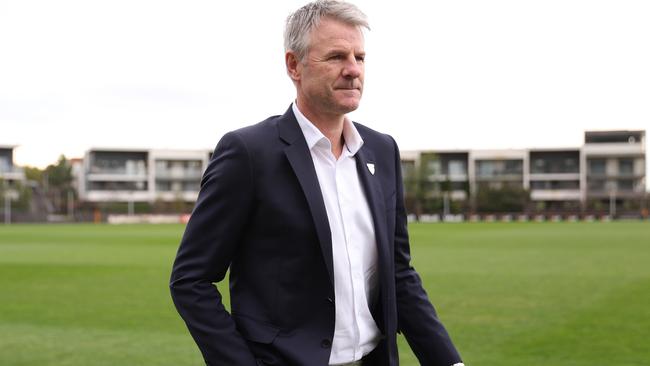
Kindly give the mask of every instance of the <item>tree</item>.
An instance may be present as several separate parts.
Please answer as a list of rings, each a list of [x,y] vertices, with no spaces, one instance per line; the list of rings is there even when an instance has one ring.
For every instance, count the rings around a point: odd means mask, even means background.
[[[73,183],[72,169],[71,165],[64,155],[61,155],[56,164],[48,165],[43,172],[43,180],[46,186],[45,188],[47,196],[50,198],[53,203],[55,212],[61,213],[66,212],[67,206],[67,200],[69,192],[74,192],[72,183]]]
[[[420,154],[420,158],[418,162],[408,163],[403,163],[404,172],[405,199],[407,212],[415,214],[418,219],[421,214],[431,214],[438,213],[445,214],[462,212],[467,209],[468,201],[462,201],[452,200],[452,191],[463,190],[469,195],[469,186],[468,182],[452,182],[449,175],[443,169],[439,155],[432,152],[425,152]],[[439,178],[444,175],[444,180]]]
[[[404,167],[408,166],[408,169],[405,169],[404,183],[406,208],[407,212],[415,214],[416,218],[425,213],[434,212],[439,205],[439,199],[432,197],[436,190],[436,183],[431,180],[431,176],[436,173],[434,170],[434,163],[437,159],[436,155],[432,153],[422,153],[419,160],[410,165],[403,163]]]
[[[43,176],[43,170],[40,169],[36,167],[26,166],[23,168],[25,173],[26,179],[31,181],[38,182],[42,182]]]
[[[492,212],[500,213],[513,212],[524,212],[526,209],[530,200],[530,193],[522,187],[517,186],[505,185],[500,188],[492,188],[487,185],[483,185],[479,187],[476,197],[476,201],[477,211],[485,213]]]
[[[28,211],[32,196],[29,186],[17,181],[10,182],[4,179],[0,178],[0,210],[4,210],[5,200],[8,200],[10,207],[12,211],[24,212]]]

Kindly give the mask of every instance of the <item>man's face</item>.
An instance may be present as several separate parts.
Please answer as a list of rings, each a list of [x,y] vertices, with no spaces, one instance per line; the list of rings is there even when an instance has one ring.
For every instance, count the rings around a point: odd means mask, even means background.
[[[296,65],[297,77],[294,77],[298,92],[298,102],[305,104],[312,112],[330,115],[342,115],[357,109],[362,95],[364,75],[364,61],[365,55],[363,34],[359,28],[328,18],[323,18],[318,27],[312,31],[309,49],[303,60]]]

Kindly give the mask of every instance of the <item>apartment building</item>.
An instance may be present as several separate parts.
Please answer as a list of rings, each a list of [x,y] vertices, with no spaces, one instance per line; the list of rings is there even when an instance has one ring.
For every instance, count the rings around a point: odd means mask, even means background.
[[[8,192],[11,191],[14,196],[16,193],[12,188],[18,183],[24,183],[26,180],[24,170],[14,164],[14,150],[16,146],[8,145],[0,145],[0,181],[8,188]]]
[[[534,149],[529,151],[529,177],[530,181],[529,185],[531,200],[542,204],[545,209],[555,211],[579,211],[582,198],[580,186],[580,149]]]
[[[532,201],[538,209],[548,211],[577,211],[609,207],[630,210],[637,209],[645,193],[646,180],[645,131],[586,131],[583,147],[568,148],[504,150],[410,151],[402,154],[403,175],[413,175],[418,168],[425,172],[423,187],[429,196],[440,196],[442,192],[450,192],[451,200],[465,200],[475,196],[480,189],[499,189],[505,187],[515,187],[528,190]]]
[[[420,156],[425,165],[424,170],[428,176],[422,177],[425,184],[424,188],[430,196],[435,196],[439,195],[443,192],[449,192],[450,198],[457,200],[463,200],[467,198],[468,188],[470,183],[468,162],[468,153],[461,151],[438,151],[436,152],[422,152]]]
[[[645,131],[594,131],[585,133],[585,143],[582,149],[581,163],[584,168],[581,172],[581,177],[583,200],[592,203],[608,204],[615,203],[616,207],[633,207],[635,202],[645,192],[646,180]]]
[[[80,199],[87,202],[145,202],[164,201],[168,202],[180,200],[187,202],[194,202],[198,195],[201,177],[207,166],[210,152],[205,150],[164,150],[142,149],[105,149],[97,148],[87,151],[79,166],[74,169],[77,181],[77,187]]]
[[[498,189],[506,187],[522,187],[527,189],[529,185],[528,172],[528,155],[526,150],[473,150],[468,152],[469,164],[469,179],[470,193],[475,194],[480,188],[484,187],[494,189]]]
[[[196,200],[198,193],[203,172],[206,169],[210,153],[206,151],[162,150],[153,150],[151,153],[151,162],[154,169],[152,174],[153,184],[153,194],[155,200],[172,201],[180,199],[187,202],[192,202]]]
[[[414,189],[412,184],[416,179],[427,197],[445,197],[458,202],[467,202],[482,189],[497,189],[505,187],[518,187],[528,191],[536,209],[557,212],[608,208],[612,206],[622,209],[636,209],[645,193],[646,175],[645,131],[586,131],[583,146],[563,148],[537,148],[513,150],[448,150],[402,151],[402,174],[405,181],[405,190]],[[118,202],[193,201],[197,198],[201,177],[207,166],[212,151],[204,150],[106,149],[97,148],[88,151],[75,172],[78,179],[78,189],[81,200],[91,202]],[[11,159],[4,158],[0,163],[4,171],[13,171],[5,167]],[[426,176],[419,176],[421,170]]]

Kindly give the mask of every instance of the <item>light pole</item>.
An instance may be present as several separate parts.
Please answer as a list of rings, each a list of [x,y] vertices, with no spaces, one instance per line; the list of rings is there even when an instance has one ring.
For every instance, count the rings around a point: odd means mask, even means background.
[[[4,221],[5,225],[9,225],[11,222],[11,201],[8,190],[6,180],[2,179],[2,190],[4,198]]]
[[[612,188],[611,190],[610,188],[609,203],[609,213],[610,219],[614,220],[613,219],[616,214],[616,189]]]
[[[446,190],[443,194],[443,221],[445,221],[449,218],[450,214],[449,192],[447,191]]]
[[[68,190],[67,195],[67,214],[69,218],[70,219],[74,221],[73,219],[74,215],[74,195],[72,191],[73,190]]]
[[[134,192],[132,191],[131,190],[129,194],[128,207],[128,216],[133,216],[134,214],[134,197],[133,199]]]

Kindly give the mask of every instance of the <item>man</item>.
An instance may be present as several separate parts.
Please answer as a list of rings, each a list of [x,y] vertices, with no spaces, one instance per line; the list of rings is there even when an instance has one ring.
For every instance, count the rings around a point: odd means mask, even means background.
[[[284,115],[272,117],[258,124],[228,133],[221,139],[203,178],[200,195],[182,240],[173,269],[170,287],[174,301],[208,365],[316,365],[398,365],[396,333],[402,331],[422,365],[460,365],[461,359],[431,305],[415,270],[411,267],[398,150],[393,138],[349,121],[345,115],[358,107],[363,90],[365,53],[362,27],[368,28],[365,16],[355,6],[337,1],[315,1],[298,10],[288,18],[285,34],[286,69],[297,90],[296,100]],[[222,280],[230,267],[231,314],[226,311],[214,283]]]

